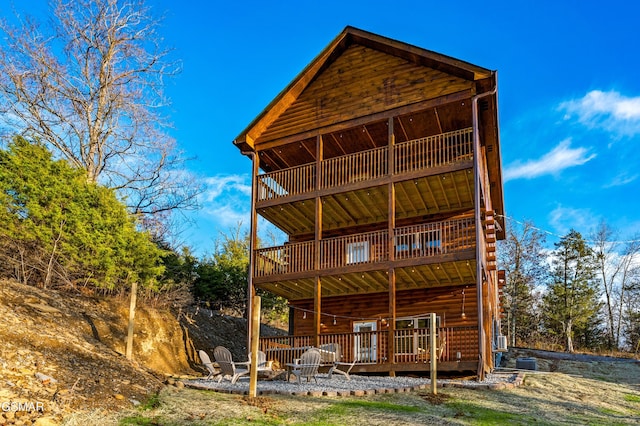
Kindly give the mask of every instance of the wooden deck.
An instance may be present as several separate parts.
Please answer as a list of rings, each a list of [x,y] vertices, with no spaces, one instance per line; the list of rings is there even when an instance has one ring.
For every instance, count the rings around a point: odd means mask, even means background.
[[[429,329],[394,330],[395,348],[396,352],[392,358],[389,357],[389,341],[390,331],[386,330],[364,332],[324,334],[319,335],[318,346],[333,344],[340,345],[341,358],[339,362],[348,363],[355,362],[352,372],[371,373],[378,373],[396,371],[428,371],[430,367],[429,355],[427,343],[429,339]],[[438,364],[438,371],[457,371],[476,370],[478,361],[477,327],[468,327],[442,327],[437,329],[438,341],[445,342]],[[267,358],[282,366],[288,363],[292,363],[306,350],[314,346],[315,338],[311,336],[260,337],[260,349],[267,354]]]
[[[284,201],[285,199],[312,193],[317,190],[328,192],[341,192],[350,185],[372,182],[390,175],[413,177],[416,173],[423,174],[426,169],[436,169],[462,162],[470,162],[473,158],[472,130],[469,128],[412,140],[395,145],[391,148],[386,146],[323,160],[317,166],[315,162],[262,174],[257,177],[258,186],[257,197],[258,207],[269,204],[265,202],[277,199]],[[393,170],[389,171],[388,158],[390,149],[393,149]],[[318,189],[316,181],[320,182]],[[319,173],[319,180],[315,177]]]
[[[397,261],[447,255],[467,251],[475,248],[475,227],[473,217],[395,228],[393,238],[393,258]],[[391,259],[389,247],[388,231],[384,230],[324,239],[320,241],[320,270],[335,270],[341,268],[355,268],[364,265],[386,262]],[[299,242],[273,247],[257,249],[254,277],[259,278],[273,276],[286,279],[286,275],[314,271],[315,254],[315,241]]]

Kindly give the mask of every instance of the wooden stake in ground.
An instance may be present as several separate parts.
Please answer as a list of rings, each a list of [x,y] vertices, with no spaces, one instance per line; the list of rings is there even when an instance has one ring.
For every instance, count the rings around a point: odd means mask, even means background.
[[[437,352],[436,343],[436,334],[437,330],[436,323],[436,314],[431,312],[430,317],[430,358],[431,362],[430,369],[431,389],[431,393],[436,396],[437,392],[437,361],[436,350]]]
[[[257,395],[257,378],[258,374],[257,355],[259,348],[260,315],[261,307],[261,296],[254,296],[252,305],[251,318],[251,326],[250,359],[250,376],[249,397],[254,399]]]
[[[137,291],[137,282],[133,282],[131,289],[130,301],[129,320],[127,337],[126,348],[126,358],[130,360],[132,359],[133,333],[134,329],[134,322],[136,305]]]

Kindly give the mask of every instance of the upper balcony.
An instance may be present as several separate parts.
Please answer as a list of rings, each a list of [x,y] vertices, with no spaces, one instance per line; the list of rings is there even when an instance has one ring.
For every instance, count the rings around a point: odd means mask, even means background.
[[[285,202],[293,202],[313,197],[317,195],[322,196],[373,186],[388,182],[391,177],[397,180],[408,180],[425,176],[472,167],[473,156],[473,133],[471,127],[454,131],[407,141],[393,145],[393,159],[391,167],[389,159],[391,148],[386,146],[323,160],[319,164],[315,162],[262,174],[257,177],[257,199],[258,207],[266,207]]]

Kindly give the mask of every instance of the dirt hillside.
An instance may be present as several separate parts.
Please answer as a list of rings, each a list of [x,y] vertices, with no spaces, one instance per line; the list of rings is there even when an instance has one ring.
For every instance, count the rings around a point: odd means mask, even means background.
[[[237,359],[246,358],[246,320],[192,307],[174,311],[155,309],[144,306],[144,301],[138,301],[134,331],[133,362],[124,357],[130,300],[110,297],[90,297],[41,289],[0,279],[0,403],[40,403],[41,410],[22,411],[0,410],[0,424],[29,424],[39,419],[40,424],[45,424],[43,419],[59,422],[66,414],[76,411],[103,409],[113,411],[131,407],[145,401],[167,384],[167,377],[200,376],[204,371],[197,358],[197,350],[202,349],[212,352],[216,345],[227,345]],[[267,335],[280,332],[263,326],[261,332]]]

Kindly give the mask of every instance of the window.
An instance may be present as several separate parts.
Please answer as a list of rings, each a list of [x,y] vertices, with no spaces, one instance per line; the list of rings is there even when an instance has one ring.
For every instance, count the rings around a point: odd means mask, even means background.
[[[349,264],[360,263],[369,261],[369,241],[361,241],[347,244],[347,256],[346,263]]]
[[[419,354],[428,348],[430,329],[430,317],[420,317],[398,318],[396,321],[396,354]],[[436,315],[436,327],[440,327],[441,321],[441,317]]]

